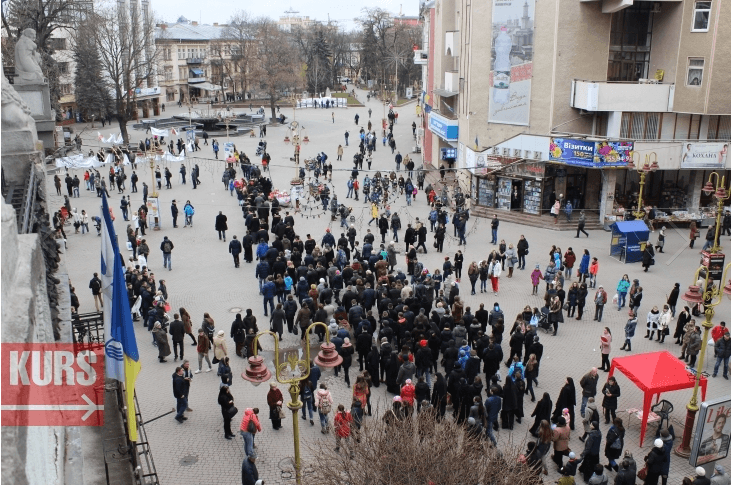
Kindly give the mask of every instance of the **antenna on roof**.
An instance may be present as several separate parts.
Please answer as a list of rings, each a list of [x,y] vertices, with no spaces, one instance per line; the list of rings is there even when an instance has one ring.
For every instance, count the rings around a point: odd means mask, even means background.
[[[290,5],[290,8],[286,11],[283,13],[288,14],[297,14],[301,12],[297,11],[294,11]]]

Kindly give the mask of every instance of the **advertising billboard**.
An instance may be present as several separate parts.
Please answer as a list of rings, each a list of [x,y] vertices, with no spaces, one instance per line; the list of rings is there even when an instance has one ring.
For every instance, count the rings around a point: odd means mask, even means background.
[[[719,169],[724,169],[726,165],[729,143],[687,143],[683,145],[681,160],[681,169],[696,169],[700,168]]]
[[[703,402],[697,415],[696,432],[691,450],[690,463],[692,467],[728,458],[729,445],[731,438],[731,395],[711,401]]]
[[[633,142],[593,141],[563,138],[551,138],[549,149],[549,160],[575,166],[595,168],[625,167],[633,149]]]
[[[488,121],[492,123],[519,125],[529,125],[532,70],[534,17],[535,13],[535,0],[493,0],[492,17],[492,38],[489,105]]]

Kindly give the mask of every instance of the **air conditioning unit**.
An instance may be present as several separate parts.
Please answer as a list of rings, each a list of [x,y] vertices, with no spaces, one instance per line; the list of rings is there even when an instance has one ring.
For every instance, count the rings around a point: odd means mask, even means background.
[[[659,2],[654,2],[651,11],[651,13],[661,13],[661,3]]]

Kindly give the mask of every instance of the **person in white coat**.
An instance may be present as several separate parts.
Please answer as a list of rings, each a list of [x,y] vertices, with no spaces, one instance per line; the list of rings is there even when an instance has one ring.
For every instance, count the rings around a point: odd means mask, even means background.
[[[502,270],[502,266],[500,260],[496,258],[493,258],[489,265],[488,272],[491,282],[494,295],[498,296],[499,288],[499,279],[501,275]]]
[[[664,305],[663,310],[660,315],[658,326],[658,335],[657,339],[660,343],[664,343],[665,336],[669,333],[669,325],[672,319],[672,314],[670,310],[669,305]]]

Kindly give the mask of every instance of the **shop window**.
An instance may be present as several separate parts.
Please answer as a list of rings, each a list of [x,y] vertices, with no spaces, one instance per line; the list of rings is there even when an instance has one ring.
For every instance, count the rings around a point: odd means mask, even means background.
[[[709,21],[711,9],[711,1],[695,1],[694,6],[692,32],[707,32],[709,29]]]
[[[704,58],[700,57],[699,58],[691,57],[688,60],[687,79],[686,86],[702,86],[704,64]]]

